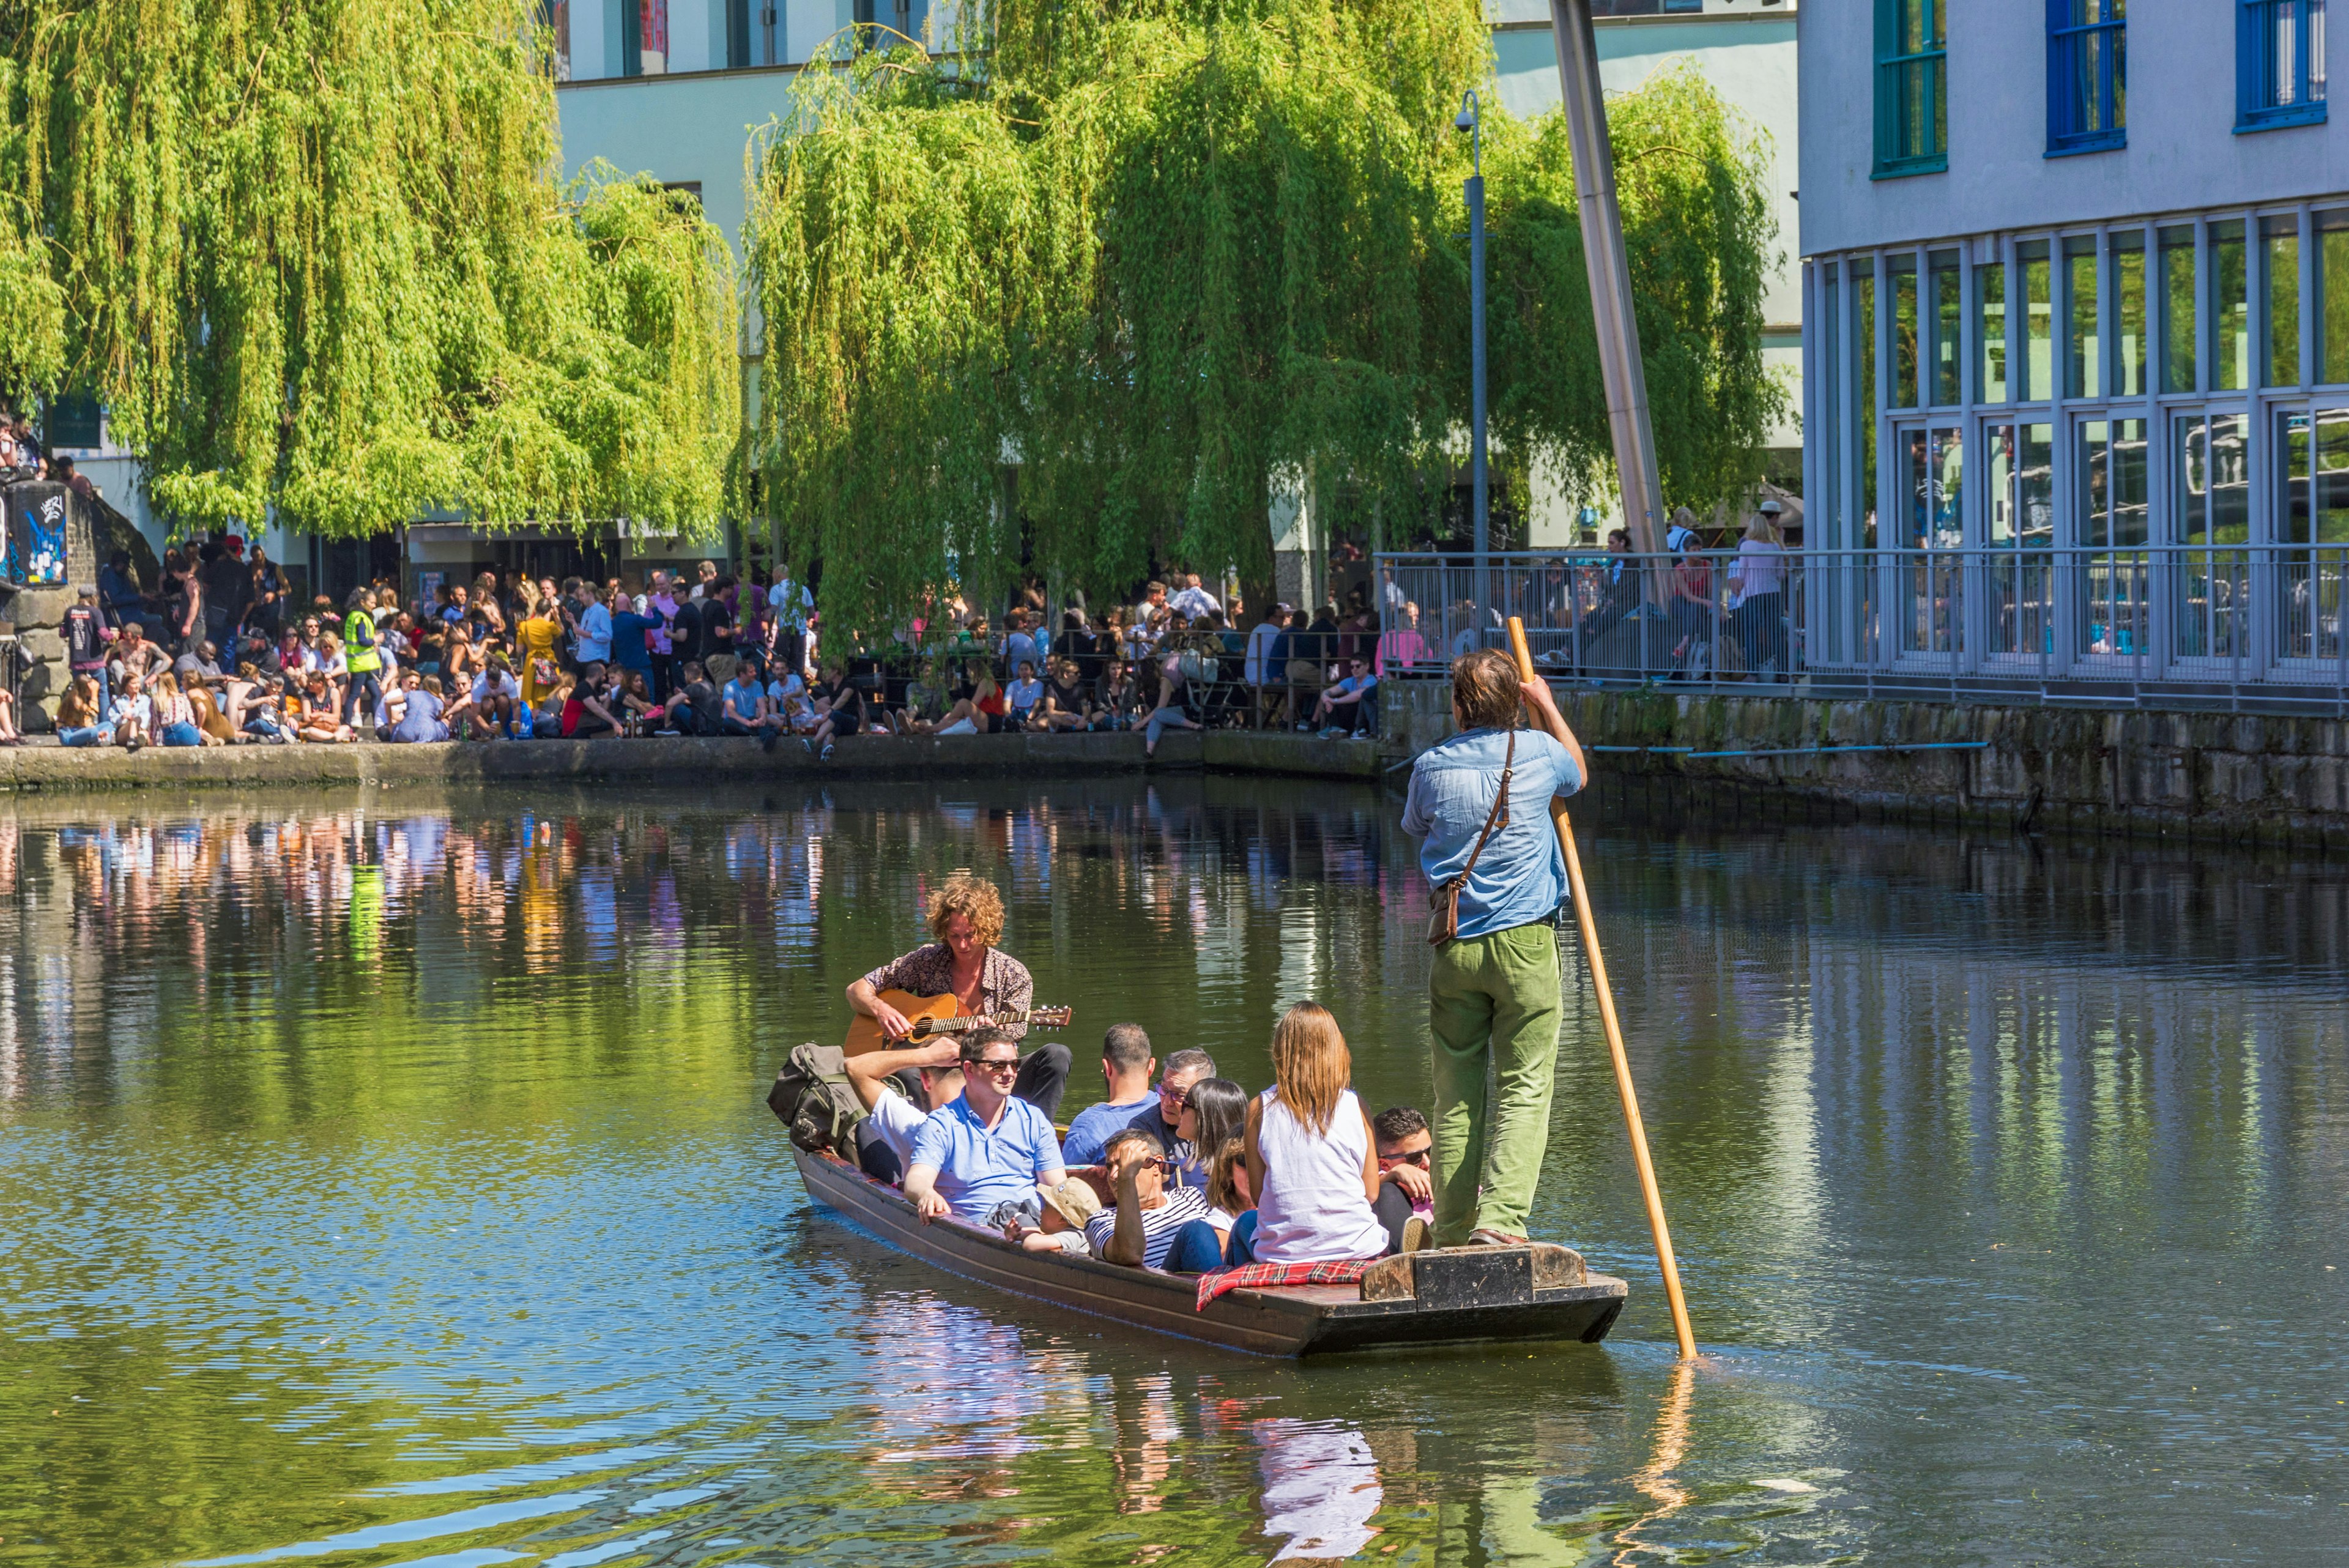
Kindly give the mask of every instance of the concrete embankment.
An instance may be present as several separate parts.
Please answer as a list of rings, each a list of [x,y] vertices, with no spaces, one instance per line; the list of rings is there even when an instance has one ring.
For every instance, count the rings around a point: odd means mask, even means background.
[[[2349,722],[2322,718],[1713,696],[1615,691],[1568,693],[1562,700],[1578,733],[1591,746],[1644,748],[1595,756],[1602,781],[1633,790],[1691,781],[1748,799],[1908,820],[1961,819],[2013,824],[2050,832],[2173,834],[2220,841],[2349,843]],[[610,781],[655,785],[787,779],[937,779],[1197,772],[1402,783],[1389,768],[1449,732],[1447,687],[1440,681],[1390,685],[1383,742],[1239,731],[1166,734],[1154,762],[1145,763],[1139,734],[861,737],[842,743],[828,764],[789,742],[770,754],[747,739],[467,743],[68,751],[43,745],[0,751],[0,789],[62,794],[91,790],[449,785]],[[1971,749],[1696,759],[1684,752],[1981,742]]]
[[[1158,771],[1210,771],[1370,780],[1379,774],[1378,752],[1371,742],[1243,732],[1175,732],[1164,736],[1155,761],[1146,763],[1140,733],[1064,735],[1024,734],[921,738],[864,736],[840,742],[831,763],[819,762],[794,741],[768,753],[749,739],[679,739],[221,747],[201,749],[67,749],[38,745],[0,750],[0,789],[61,793],[99,790],[431,785],[603,780],[674,784],[791,778],[952,778],[1003,774],[1062,775]]]
[[[1562,693],[1560,702],[1580,739],[1592,745],[1723,751],[1983,742],[1972,749],[1701,759],[1658,749],[1596,755],[1602,776],[1627,781],[1693,780],[1897,818],[1959,818],[2013,823],[2049,832],[2157,832],[2223,841],[2349,842],[2349,722],[2320,717],[1964,705],[1908,701],[1679,696],[1649,691]],[[1386,742],[1398,757],[1426,748],[1450,731],[1447,689],[1439,682],[1390,688]]]

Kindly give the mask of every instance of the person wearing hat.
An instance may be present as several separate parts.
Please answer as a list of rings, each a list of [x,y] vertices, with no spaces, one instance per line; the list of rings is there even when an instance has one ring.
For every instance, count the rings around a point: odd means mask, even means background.
[[[1094,1255],[1087,1233],[1088,1224],[1104,1209],[1101,1199],[1086,1178],[1068,1174],[1059,1186],[1040,1190],[1040,1204],[1032,1225],[1023,1216],[1006,1219],[1002,1228],[1007,1240],[1016,1241],[1028,1251],[1062,1251],[1076,1258]]]
[[[98,589],[92,585],[83,585],[77,588],[77,602],[66,611],[58,631],[67,651],[69,671],[73,677],[88,677],[97,683],[99,710],[102,713],[110,701],[111,691],[108,667],[109,645],[115,639],[115,630],[108,626],[98,602]]]
[[[1765,498],[1745,524],[1731,577],[1738,597],[1732,616],[1733,630],[1744,656],[1745,670],[1759,677],[1766,667],[1773,671],[1772,680],[1787,678],[1784,589],[1787,567],[1786,554],[1777,528],[1784,509],[1775,497]]]

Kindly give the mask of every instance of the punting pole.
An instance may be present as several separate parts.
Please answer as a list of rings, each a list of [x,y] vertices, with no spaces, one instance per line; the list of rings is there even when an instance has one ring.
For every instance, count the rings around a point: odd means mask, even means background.
[[[1599,1005],[1681,1356],[1693,1359],[1697,1351],[1637,1098],[1636,1090],[1599,945],[1575,836],[1565,804],[1552,795],[1548,806],[1565,858],[1572,902]],[[1521,618],[1510,617],[1506,626],[1521,680],[1529,683],[1540,679],[1531,658]]]

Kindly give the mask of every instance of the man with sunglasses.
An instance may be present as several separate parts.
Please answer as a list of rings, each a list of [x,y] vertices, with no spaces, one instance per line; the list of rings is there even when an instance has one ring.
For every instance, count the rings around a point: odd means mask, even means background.
[[[1433,1141],[1430,1127],[1423,1114],[1413,1106],[1390,1107],[1371,1119],[1373,1138],[1381,1182],[1394,1184],[1411,1201],[1413,1214],[1424,1224],[1433,1224]]]
[[[1060,1186],[1066,1173],[1055,1132],[1043,1112],[1011,1094],[1022,1063],[1017,1044],[1002,1032],[988,1031],[966,1038],[959,1054],[966,1078],[963,1095],[926,1119],[915,1136],[904,1190],[926,1221],[948,1215],[979,1223],[1001,1202],[1039,1202],[1040,1191]]]
[[[1216,1075],[1216,1064],[1206,1051],[1186,1048],[1169,1054],[1157,1088],[1156,1098],[1126,1124],[1130,1129],[1149,1135],[1173,1158],[1178,1168],[1196,1165],[1199,1158],[1188,1143],[1178,1137],[1178,1126],[1191,1085]]]

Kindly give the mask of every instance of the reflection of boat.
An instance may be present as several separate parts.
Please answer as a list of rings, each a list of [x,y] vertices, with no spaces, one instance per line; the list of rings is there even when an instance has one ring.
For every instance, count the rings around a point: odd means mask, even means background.
[[[1591,1272],[1557,1287],[1536,1282],[1531,1249],[1485,1249],[1433,1255],[1472,1262],[1486,1278],[1480,1291],[1442,1295],[1426,1284],[1418,1295],[1369,1302],[1356,1284],[1229,1291],[1198,1312],[1195,1278],[1125,1267],[1058,1253],[1029,1252],[990,1232],[950,1220],[924,1224],[903,1194],[836,1160],[793,1148],[794,1158],[810,1196],[900,1251],[952,1273],[1008,1292],[1137,1327],[1258,1354],[1283,1356],[1490,1343],[1603,1339],[1621,1309],[1628,1289],[1621,1280]]]

